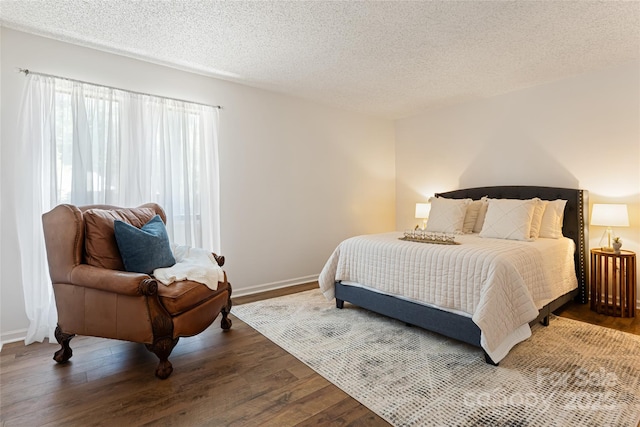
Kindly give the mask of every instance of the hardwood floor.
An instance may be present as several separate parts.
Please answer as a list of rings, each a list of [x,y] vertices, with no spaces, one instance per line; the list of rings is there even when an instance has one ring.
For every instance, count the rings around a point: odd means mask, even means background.
[[[113,425],[228,426],[307,426],[318,425],[387,426],[385,421],[232,315],[233,326],[230,332],[222,332],[218,322],[198,336],[180,340],[170,358],[174,366],[173,376],[163,381],[155,378],[156,357],[140,344],[88,337],[76,337],[70,341],[74,354],[69,363],[59,366],[52,359],[53,353],[60,347],[56,344],[38,343],[28,346],[18,343],[5,345],[0,353],[0,421],[3,426],[63,425],[68,426]],[[559,315],[640,335],[640,316],[631,319],[612,318],[591,312],[588,305],[570,304]],[[233,303],[238,304],[316,288],[317,282],[257,295],[235,298]]]
[[[589,304],[580,304],[571,302],[554,313],[560,316],[573,319],[600,326],[618,330],[636,335],[640,335],[640,310],[636,309],[636,316],[632,318],[613,317],[591,311]]]
[[[74,355],[66,365],[58,365],[52,359],[53,353],[60,347],[56,344],[38,343],[27,346],[17,343],[5,345],[0,353],[0,422],[2,426],[41,426],[45,425],[74,426],[106,425],[229,426],[305,426],[320,425],[387,426],[386,422],[352,398],[232,315],[233,326],[229,332],[222,332],[218,320],[200,335],[180,340],[170,358],[175,370],[167,380],[159,380],[153,375],[158,359],[141,344],[88,337],[76,337],[70,340]],[[265,295],[270,297],[310,288],[308,285]],[[251,301],[264,296],[233,299],[235,304]]]

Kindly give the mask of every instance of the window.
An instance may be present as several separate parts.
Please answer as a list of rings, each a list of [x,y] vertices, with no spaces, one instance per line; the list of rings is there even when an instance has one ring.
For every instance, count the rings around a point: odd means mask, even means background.
[[[25,262],[22,270],[28,316],[32,322],[26,343],[52,335],[51,316],[37,310],[54,310],[50,289],[39,288],[49,283],[46,265],[34,270],[30,254],[38,253],[45,260],[40,221],[41,214],[62,203],[78,205],[102,204],[131,207],[154,201],[164,208],[167,215],[167,230],[173,243],[219,250],[219,199],[217,137],[218,111],[215,107],[158,97],[29,72],[21,119],[23,132],[22,142],[27,161],[32,165],[24,177],[26,187],[22,207],[30,214],[23,216],[19,232],[28,244],[21,248]]]

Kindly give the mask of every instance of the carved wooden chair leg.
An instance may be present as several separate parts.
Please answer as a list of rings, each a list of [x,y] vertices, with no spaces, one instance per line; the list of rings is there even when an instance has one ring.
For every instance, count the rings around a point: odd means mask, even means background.
[[[232,321],[228,317],[229,311],[226,309],[222,309],[221,312],[222,313],[221,328],[226,331],[230,329],[232,325]]]
[[[221,324],[221,328],[226,331],[230,329],[232,325],[232,321],[228,317],[232,307],[231,293],[232,293],[231,285],[232,284],[228,283],[229,296],[228,299],[227,304],[221,311],[222,317]]]
[[[161,379],[165,379],[169,377],[173,370],[172,364],[167,360],[172,351],[179,341],[179,338],[172,339],[170,338],[162,338],[152,344],[148,344],[145,346],[159,358],[159,362],[154,375]]]
[[[57,325],[54,333],[57,341],[61,346],[61,349],[55,352],[53,359],[59,363],[65,363],[71,358],[73,353],[70,347],[69,343],[71,339],[76,335],[64,333],[61,329],[59,325]]]

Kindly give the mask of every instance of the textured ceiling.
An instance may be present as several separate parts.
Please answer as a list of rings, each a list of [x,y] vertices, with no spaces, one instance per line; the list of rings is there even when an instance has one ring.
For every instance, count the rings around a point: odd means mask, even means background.
[[[345,2],[166,0],[158,1],[106,0],[1,0],[0,5],[0,22],[7,27],[284,93],[347,109],[388,118],[398,118],[427,109],[472,99],[492,96],[594,70],[613,66],[640,58],[640,1],[513,1]]]

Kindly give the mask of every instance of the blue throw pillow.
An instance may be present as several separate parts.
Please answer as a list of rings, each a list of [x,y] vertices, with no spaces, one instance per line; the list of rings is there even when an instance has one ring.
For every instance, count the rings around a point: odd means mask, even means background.
[[[125,222],[119,220],[115,220],[114,225],[114,231],[116,240],[126,271],[150,274],[157,268],[169,267],[173,266],[176,262],[172,252],[167,232],[164,224],[160,216],[156,214],[155,216],[139,229]]]

